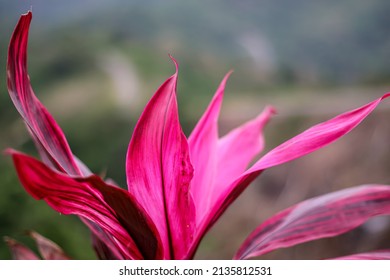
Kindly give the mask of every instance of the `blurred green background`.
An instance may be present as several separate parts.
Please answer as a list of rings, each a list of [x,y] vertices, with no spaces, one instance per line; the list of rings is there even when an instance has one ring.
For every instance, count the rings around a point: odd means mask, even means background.
[[[167,54],[172,54],[180,63],[178,94],[181,121],[187,136],[207,105],[224,74],[234,68],[234,73],[228,84],[225,103],[220,122],[221,134],[260,112],[266,104],[273,104],[280,113],[266,131],[267,149],[313,124],[364,103],[380,95],[390,88],[390,2],[385,0],[317,0],[214,0],[208,1],[148,0],[22,1],[0,0],[0,137],[0,150],[10,147],[36,155],[33,145],[7,93],[5,69],[8,43],[19,16],[32,7],[33,13],[29,47],[29,72],[35,92],[63,128],[74,153],[97,174],[106,174],[125,188],[125,154],[133,128],[145,104],[160,84],[175,71]],[[197,258],[230,258],[248,233],[260,222],[277,211],[305,198],[340,188],[371,182],[390,183],[388,141],[390,135],[386,105],[364,124],[339,144],[289,165],[266,172],[226,214],[202,243]],[[10,159],[2,155],[0,159],[0,236],[10,236],[32,246],[31,241],[24,234],[25,230],[35,230],[60,244],[72,258],[82,259],[96,258],[90,247],[88,231],[76,217],[59,215],[42,202],[34,200],[25,193],[18,181]],[[375,249],[388,245],[388,218],[378,219],[340,238],[317,242],[272,254],[267,258],[325,258],[367,249]],[[0,259],[9,259],[10,255],[4,243],[0,243]]]

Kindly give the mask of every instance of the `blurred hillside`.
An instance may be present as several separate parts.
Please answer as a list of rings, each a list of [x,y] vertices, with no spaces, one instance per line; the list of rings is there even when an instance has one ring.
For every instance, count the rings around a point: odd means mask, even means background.
[[[171,52],[175,54],[185,51],[188,56],[194,52],[216,55],[221,58],[227,57],[234,61],[241,59],[247,69],[253,66],[278,79],[306,82],[325,83],[346,83],[386,81],[389,75],[390,67],[388,63],[390,42],[388,28],[390,21],[388,15],[390,3],[384,0],[365,1],[361,0],[321,1],[293,0],[233,1],[222,0],[185,2],[178,0],[168,0],[126,1],[122,0],[106,1],[68,1],[51,5],[42,0],[23,2],[4,0],[0,2],[0,15],[5,23],[2,27],[9,26],[1,33],[9,34],[16,15],[32,7],[35,15],[34,24],[36,31],[43,35],[52,32],[63,34],[66,30],[76,36],[81,36],[85,41],[94,39],[93,36],[105,37],[111,44],[132,40],[155,47],[162,52]],[[253,78],[262,79],[261,72],[257,71]],[[2,37],[1,39],[4,44],[8,37]]]
[[[224,0],[200,1],[161,0],[65,1],[56,3],[40,0],[22,1],[0,0],[0,117],[0,150],[10,147],[35,155],[35,150],[8,96],[5,78],[6,52],[13,29],[20,15],[32,7],[33,13],[29,47],[29,71],[35,92],[56,118],[67,136],[73,151],[97,174],[105,174],[125,187],[124,161],[133,126],[147,101],[160,84],[175,71],[167,54],[172,54],[180,63],[178,93],[181,121],[187,136],[207,104],[223,75],[231,69],[235,71],[229,82],[221,122],[221,133],[258,114],[266,104],[272,103],[280,112],[267,131],[267,150],[313,124],[364,103],[389,90],[390,72],[390,17],[390,2],[383,0],[364,1],[360,0],[319,1],[289,0],[240,1]],[[389,116],[384,104],[383,112],[374,115],[371,123],[343,142],[307,161],[270,171],[238,203],[216,227],[202,246],[199,258],[230,258],[240,242],[256,224],[276,211],[306,197],[326,192],[332,189],[371,182],[389,183],[388,169],[390,156],[385,144],[390,135],[385,119]],[[0,163],[0,236],[8,235],[30,244],[23,231],[33,229],[55,240],[75,258],[93,258],[87,231],[76,218],[60,216],[44,204],[29,197],[19,184],[9,158],[1,156]],[[285,251],[272,257],[297,258],[320,258],[353,251],[356,238],[343,249],[338,244],[345,239],[332,240],[334,251],[328,243],[316,251]],[[0,241],[0,260],[11,256]],[[226,242],[219,239],[220,232],[229,232]],[[361,245],[378,249],[382,242]],[[310,177],[304,171],[314,166],[312,162],[316,162]],[[262,213],[255,217],[249,215],[255,211]],[[369,156],[373,145],[376,156]],[[246,232],[235,232],[240,227]]]

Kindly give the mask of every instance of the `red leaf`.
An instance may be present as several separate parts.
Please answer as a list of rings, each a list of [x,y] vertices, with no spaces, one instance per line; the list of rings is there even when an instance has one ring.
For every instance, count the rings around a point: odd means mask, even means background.
[[[46,162],[51,161],[53,165],[60,170],[64,170],[71,175],[82,175],[75,160],[65,137],[61,129],[47,110],[36,97],[32,89],[27,71],[27,53],[28,33],[33,13],[29,12],[26,14],[22,15],[15,29],[11,39],[8,52],[7,71],[7,81],[9,94],[15,106],[27,125],[29,130],[37,144],[43,158]]]
[[[73,178],[66,175],[56,172],[37,160],[33,158],[9,149],[8,153],[12,155],[19,179],[27,191],[36,199],[44,199],[52,208],[61,213],[66,214],[74,214],[85,218],[95,223],[107,233],[112,236],[118,247],[127,258],[131,258],[140,259],[145,258],[150,259],[161,258],[161,250],[158,232],[142,209],[128,192],[122,189],[107,184],[100,178],[94,175],[87,178]]]
[[[64,134],[61,129],[47,110],[36,97],[32,89],[27,71],[27,51],[28,35],[30,24],[32,17],[32,12],[22,15],[18,23],[12,36],[8,52],[7,73],[8,90],[11,98],[15,106],[23,118],[42,159],[43,162],[52,168],[66,173],[70,175],[79,175],[88,176],[92,174],[87,167],[79,160],[73,156]],[[81,219],[101,241],[105,243],[113,251],[111,252],[119,257],[121,256],[113,244],[112,238],[106,235],[98,226],[83,218]]]

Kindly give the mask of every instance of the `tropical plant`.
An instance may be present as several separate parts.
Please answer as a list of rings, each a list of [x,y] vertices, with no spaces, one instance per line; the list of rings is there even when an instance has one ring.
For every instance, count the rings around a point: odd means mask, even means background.
[[[268,152],[251,166],[246,168],[264,147],[263,128],[274,112],[273,107],[267,107],[259,116],[237,128],[220,138],[218,134],[218,119],[225,87],[229,74],[224,78],[205,112],[188,138],[184,135],[179,120],[176,96],[176,87],[178,75],[178,63],[172,58],[177,71],[162,84],[146,106],[135,128],[128,148],[126,162],[127,190],[120,188],[110,179],[105,180],[92,172],[73,154],[61,129],[33,92],[27,71],[27,42],[32,13],[28,12],[20,18],[10,41],[7,68],[8,88],[11,99],[24,121],[40,154],[40,160],[11,149],[6,150],[12,157],[20,182],[32,197],[43,200],[55,210],[63,214],[78,215],[91,231],[94,249],[100,259],[192,259],[203,237],[231,204],[257,176],[267,169],[298,158],[315,151],[333,142],[349,132],[368,116],[382,100],[390,96],[386,94],[370,103],[312,127]],[[378,185],[368,185],[347,189],[304,201],[277,214],[264,222],[249,236],[235,255],[236,260],[258,256],[279,248],[291,246],[311,240],[338,235],[357,227],[371,217],[390,213],[390,186]],[[388,250],[352,256],[348,258],[389,258]],[[32,254],[15,254],[16,250],[28,252],[24,246],[13,241],[8,242],[15,257],[30,258]],[[51,244],[53,250],[58,247]]]

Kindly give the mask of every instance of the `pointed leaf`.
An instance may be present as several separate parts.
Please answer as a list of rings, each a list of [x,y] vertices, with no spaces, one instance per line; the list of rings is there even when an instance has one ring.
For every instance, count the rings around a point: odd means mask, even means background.
[[[375,251],[362,253],[350,255],[336,258],[333,259],[336,260],[390,260],[390,250],[377,250],[379,251]]]
[[[218,160],[215,185],[212,189],[212,200],[211,205],[214,205],[218,197],[226,192],[226,188],[245,171],[250,163],[264,148],[264,144],[263,129],[275,111],[272,107],[267,107],[258,117],[233,130],[218,141],[218,153],[217,160]]]
[[[88,176],[92,174],[87,167],[79,160],[73,156],[65,137],[61,129],[47,110],[34,95],[27,72],[27,45],[29,28],[32,16],[31,11],[21,17],[13,34],[9,48],[7,68],[8,88],[10,96],[19,112],[23,118],[38,150],[43,162],[52,168],[66,173],[70,175],[77,175]],[[91,230],[95,235],[111,249],[113,254],[119,258],[121,255],[113,243],[112,239],[98,226],[85,218],[81,217],[81,219]]]
[[[39,260],[40,258],[32,251],[24,245],[11,238],[7,237],[4,238],[4,239],[10,250],[12,255],[13,260]]]
[[[90,220],[96,224],[115,239],[117,246],[127,258],[141,259],[144,258],[150,259],[161,258],[161,251],[158,233],[141,208],[130,194],[124,190],[107,184],[96,175],[85,178],[73,178],[66,175],[56,172],[37,160],[33,158],[15,151],[10,150],[7,152],[12,155],[19,179],[26,190],[36,199],[43,199],[54,209],[63,214],[74,214]]]
[[[215,205],[208,212],[198,229],[196,238],[190,251],[190,255],[194,253],[201,239],[207,231],[217,220],[224,212],[227,208],[245,189],[254,179],[266,169],[275,166],[279,165],[298,158],[315,151],[335,141],[344,135],[348,133],[364,120],[378,105],[382,100],[390,97],[390,92],[381,97],[357,109],[339,115],[334,118],[322,123],[316,125],[280,145],[269,152],[261,158],[250,168],[234,181],[218,199]]]
[[[364,185],[366,186],[355,187],[335,192],[307,200],[291,207],[281,212],[267,220],[254,230],[244,242],[235,257],[237,259],[244,259],[265,254],[276,249],[288,247],[305,242],[322,238],[336,236],[351,230],[362,224],[368,219],[375,216],[380,215],[390,214],[390,186],[376,185]]]
[[[179,122],[176,96],[177,68],[176,73],[166,81],[161,86],[147,105],[135,128],[128,150],[126,167],[128,187],[129,191],[145,209],[156,225],[163,241],[164,247],[164,258],[168,259],[172,258],[181,259],[187,253],[188,247],[192,242],[194,232],[195,210],[189,191],[189,184],[192,178],[193,169],[190,161],[187,141],[183,133]]]
[[[8,51],[7,74],[7,81],[9,94],[15,106],[24,120],[33,136],[37,141],[37,146],[41,145],[46,155],[43,159],[46,161],[52,161],[54,165],[72,175],[82,175],[74,159],[71,151],[64,135],[61,129],[47,110],[36,97],[32,89],[27,71],[27,48],[29,28],[33,13],[29,12],[26,14],[22,15],[16,27],[12,36]]]
[[[379,104],[382,100],[390,97],[390,92],[381,97],[359,108],[342,114],[332,119],[314,126],[280,145],[268,153],[263,157],[249,170],[245,173],[247,174],[275,166],[299,158],[335,141],[349,132],[363,121]]]
[[[314,126],[301,133],[273,149],[260,159],[229,186],[223,196],[221,196],[209,211],[199,226],[196,236],[189,252],[190,258],[194,253],[204,235],[225,211],[230,204],[239,196],[252,181],[266,169],[275,166],[279,165],[298,158],[315,151],[335,141],[349,132],[362,122],[379,104],[382,100],[390,97],[390,92],[381,97],[357,109],[339,115],[332,119]]]
[[[40,253],[44,260],[66,260],[70,259],[59,246],[52,241],[35,232],[31,231],[33,232],[29,232],[29,234],[35,241],[38,247]]]
[[[189,144],[191,160],[194,167],[194,176],[191,185],[191,193],[193,197],[195,205],[200,206],[196,208],[197,214],[197,224],[201,221],[205,214],[207,209],[210,208],[212,195],[213,186],[215,183],[217,168],[217,156],[216,152],[218,148],[218,119],[221,108],[225,87],[231,72],[229,72],[224,78],[218,88],[213,98],[205,112],[195,127],[189,138]]]

